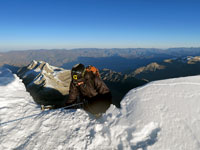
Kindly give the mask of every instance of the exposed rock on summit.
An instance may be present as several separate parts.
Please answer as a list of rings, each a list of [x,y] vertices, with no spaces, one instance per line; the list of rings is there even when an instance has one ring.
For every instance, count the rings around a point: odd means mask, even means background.
[[[150,72],[158,70],[165,69],[165,66],[161,65],[157,64],[159,63],[153,62],[155,63],[152,63],[144,67],[141,67],[137,69],[133,72],[133,75],[136,76],[136,75],[141,73],[144,72],[152,71]]]
[[[52,104],[60,105],[63,103],[67,96],[69,91],[69,87],[71,79],[71,71],[69,70],[65,70],[61,68],[51,66],[47,63],[42,61],[35,61],[33,60],[29,65],[20,69],[17,74],[23,81],[27,89],[33,97],[36,102],[40,104],[47,104],[45,105]]]
[[[104,81],[117,82],[121,81],[123,78],[122,74],[111,70],[109,69],[103,69],[101,72],[101,76]]]
[[[186,57],[166,59],[163,61],[156,63],[152,63],[148,65],[137,69],[131,73],[132,76],[139,79],[144,79],[148,81],[152,81],[165,79],[181,77],[189,76],[198,75],[200,74],[200,56],[188,56]]]

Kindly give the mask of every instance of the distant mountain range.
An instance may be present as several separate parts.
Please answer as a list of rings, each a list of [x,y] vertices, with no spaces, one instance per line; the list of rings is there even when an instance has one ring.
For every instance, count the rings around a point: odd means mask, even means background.
[[[200,56],[200,48],[172,48],[164,50],[160,49],[137,48],[117,49],[101,49],[92,48],[88,49],[83,49],[61,50],[38,50],[16,51],[12,51],[8,52],[0,53],[0,67],[6,64],[9,65],[21,67],[29,64],[33,60],[40,61],[44,61],[54,66],[61,67],[65,69],[71,69],[74,64],[78,63],[82,63],[86,65],[93,65],[101,69],[107,68],[118,72],[129,73],[133,70],[146,65],[153,62],[160,62],[166,59],[190,56]]]
[[[146,66],[141,67],[135,70],[127,76],[132,77],[134,77],[138,79],[144,79],[150,81],[165,79],[172,78],[183,77],[188,76],[199,75],[200,73],[200,56],[194,56],[196,57],[189,56],[188,57],[178,58],[167,59],[162,61],[163,62],[155,62],[151,63]]]

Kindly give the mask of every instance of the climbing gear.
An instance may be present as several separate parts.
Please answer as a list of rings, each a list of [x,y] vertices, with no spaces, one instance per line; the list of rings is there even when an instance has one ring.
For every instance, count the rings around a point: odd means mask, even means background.
[[[85,71],[85,66],[82,64],[79,64],[75,65],[72,69],[71,74],[73,81],[77,81],[83,78]]]

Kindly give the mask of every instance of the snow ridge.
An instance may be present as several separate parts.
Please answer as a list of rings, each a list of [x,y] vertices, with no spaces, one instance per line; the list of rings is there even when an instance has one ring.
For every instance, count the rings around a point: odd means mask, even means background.
[[[12,75],[9,70],[0,68],[0,73],[0,145],[0,149],[8,150],[15,149],[37,150],[56,149],[60,150],[71,149],[87,149],[91,150],[96,149],[142,150],[189,150],[200,150],[200,103],[199,99],[200,95],[200,88],[198,87],[200,82],[200,76],[172,79],[153,82],[146,85],[130,91],[124,98],[121,104],[123,108],[117,109],[113,104],[109,109],[100,119],[96,119],[90,114],[81,109],[75,110],[65,110],[61,109],[42,112],[37,104],[33,100],[29,93],[27,93],[23,83],[16,75]],[[8,80],[6,83],[4,80]]]

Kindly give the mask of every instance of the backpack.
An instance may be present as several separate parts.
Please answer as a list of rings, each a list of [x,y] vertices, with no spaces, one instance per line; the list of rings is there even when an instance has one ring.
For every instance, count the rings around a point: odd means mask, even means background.
[[[86,67],[86,71],[89,72],[91,72],[98,77],[101,78],[100,75],[98,68],[97,68],[93,66],[90,65]]]

